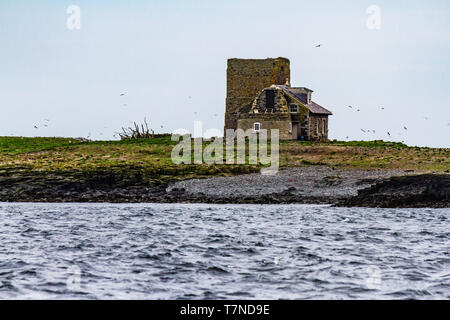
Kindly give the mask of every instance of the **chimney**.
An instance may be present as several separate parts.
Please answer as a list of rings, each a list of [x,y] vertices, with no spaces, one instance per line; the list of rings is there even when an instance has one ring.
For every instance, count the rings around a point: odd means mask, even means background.
[[[290,83],[289,78],[286,78],[285,86],[290,87]]]

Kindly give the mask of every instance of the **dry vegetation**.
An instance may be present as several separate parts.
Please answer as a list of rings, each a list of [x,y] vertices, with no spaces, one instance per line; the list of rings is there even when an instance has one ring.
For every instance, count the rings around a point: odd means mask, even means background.
[[[154,138],[154,131],[149,129],[148,124],[146,119],[144,117],[144,123],[140,124],[138,124],[134,122],[132,127],[122,127],[122,131],[117,133],[122,140],[129,139],[145,139]]]

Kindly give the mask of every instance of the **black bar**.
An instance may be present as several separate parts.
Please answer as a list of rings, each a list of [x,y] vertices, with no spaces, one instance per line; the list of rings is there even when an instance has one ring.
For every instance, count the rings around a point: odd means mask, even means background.
[[[432,319],[434,314],[439,315],[445,315],[449,305],[449,301],[340,301],[272,301],[264,300],[244,301],[240,300],[236,301],[227,300],[219,301],[182,301],[178,300],[174,301],[1,301],[0,306],[3,315],[13,314],[15,319],[27,313],[59,317],[66,315],[83,318],[98,312],[103,317],[110,316],[131,319],[139,318],[150,319],[191,320],[204,319],[315,319],[334,317],[339,317],[363,319],[376,317],[376,319],[411,316]]]

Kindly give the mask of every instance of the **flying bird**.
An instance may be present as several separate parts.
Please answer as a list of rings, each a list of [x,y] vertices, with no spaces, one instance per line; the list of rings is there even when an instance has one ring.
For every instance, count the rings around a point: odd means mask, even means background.
[[[380,108],[383,110],[385,110],[385,108],[383,107]]]
[[[387,132],[387,135],[390,136],[391,136],[390,132]]]
[[[360,130],[365,133],[367,132],[361,128]]]
[[[405,129],[403,130],[408,130],[406,126],[402,127]]]
[[[318,48],[321,47],[321,44],[319,44],[314,47]]]
[[[360,109],[357,109],[357,112],[360,112]]]
[[[121,93],[120,96],[124,96],[125,94],[126,93]]]
[[[349,105],[348,108],[352,108],[353,107]]]
[[[39,129],[38,128],[35,124],[34,127],[35,129]]]

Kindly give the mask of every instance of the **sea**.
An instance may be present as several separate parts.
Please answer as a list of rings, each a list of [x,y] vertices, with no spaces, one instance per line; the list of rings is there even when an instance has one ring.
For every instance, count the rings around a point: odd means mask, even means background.
[[[450,299],[450,209],[426,209],[339,208],[321,205],[253,205],[177,204],[23,203],[0,203],[0,299],[284,299]]]

